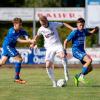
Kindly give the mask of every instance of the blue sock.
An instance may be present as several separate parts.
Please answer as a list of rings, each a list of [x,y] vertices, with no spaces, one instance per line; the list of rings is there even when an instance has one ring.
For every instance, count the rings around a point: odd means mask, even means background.
[[[82,70],[82,74],[85,75],[88,71],[88,67],[83,66]]]
[[[15,63],[15,71],[16,75],[15,73],[15,79],[20,79],[20,76],[19,76],[21,68],[21,63]]]

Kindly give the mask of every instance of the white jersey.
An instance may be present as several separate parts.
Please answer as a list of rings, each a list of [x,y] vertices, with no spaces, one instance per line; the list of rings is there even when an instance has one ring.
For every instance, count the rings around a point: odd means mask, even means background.
[[[57,30],[57,27],[61,26],[64,24],[60,22],[49,22],[49,26],[46,28],[42,26],[38,29],[37,35],[43,35],[44,39],[45,40],[44,45],[46,49],[53,46],[53,44],[58,43],[62,44],[61,43]]]

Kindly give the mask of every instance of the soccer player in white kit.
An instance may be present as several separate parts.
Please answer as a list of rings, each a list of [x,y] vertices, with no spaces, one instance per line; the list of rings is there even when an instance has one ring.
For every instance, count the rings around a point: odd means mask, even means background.
[[[65,79],[67,82],[69,77],[68,75],[67,60],[65,56],[65,52],[64,51],[66,50],[64,50],[62,45],[57,31],[57,27],[65,25],[63,26],[65,26],[71,29],[72,31],[73,29],[74,28],[69,25],[65,23],[57,22],[48,22],[47,17],[43,16],[39,16],[39,21],[41,25],[42,26],[38,29],[37,34],[35,37],[36,42],[39,38],[37,38],[41,35],[43,35],[44,39],[45,43],[44,41],[44,46],[46,49],[46,55],[45,59],[46,63],[46,67],[47,73],[53,84],[53,87],[57,87],[57,85],[54,75],[54,71],[53,67],[54,57],[56,54],[61,58],[64,69],[64,73]]]

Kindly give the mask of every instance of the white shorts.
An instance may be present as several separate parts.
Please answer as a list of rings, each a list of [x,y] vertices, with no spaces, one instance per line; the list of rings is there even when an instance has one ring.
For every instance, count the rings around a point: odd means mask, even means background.
[[[52,45],[53,46],[46,49],[46,54],[45,61],[48,61],[46,60],[53,62],[54,62],[54,58],[57,53],[62,52],[63,52],[64,48],[63,50],[63,47],[61,43],[56,43]]]

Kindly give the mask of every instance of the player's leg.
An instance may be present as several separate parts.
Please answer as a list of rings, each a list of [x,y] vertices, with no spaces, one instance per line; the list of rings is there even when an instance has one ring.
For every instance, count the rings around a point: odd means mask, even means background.
[[[46,69],[47,73],[53,84],[53,88],[54,87],[58,86],[56,84],[55,75],[54,77],[54,72],[53,61],[55,54],[53,51],[48,51],[47,49],[46,54],[46,59],[45,57],[46,63]]]
[[[20,74],[21,68],[22,58],[16,49],[11,47],[8,45],[6,49],[7,49],[8,54],[11,58],[12,56],[15,61],[15,82],[20,83],[25,83],[25,81],[20,79]]]
[[[6,56],[2,56],[2,58],[0,60],[0,66],[5,64],[8,59],[8,57]]]
[[[76,48],[74,48],[72,49],[73,55],[73,56],[81,61],[83,61],[83,59],[86,55],[85,51],[84,50],[80,50]],[[85,75],[81,74],[83,73],[83,68],[84,70],[87,69],[85,66],[83,66],[82,71],[81,73],[75,75],[74,78],[76,87],[77,86],[79,85],[79,79],[80,75],[83,76]],[[83,79],[83,78],[82,77],[82,79]]]
[[[19,74],[20,76],[21,65],[22,59],[20,55],[18,55],[13,58],[16,62],[15,63],[15,79],[20,79],[20,78]]]
[[[53,84],[53,87],[57,87],[57,86],[54,74],[54,70],[53,63],[49,61],[46,61],[46,69],[47,73]]]
[[[92,71],[93,69],[93,67],[91,63],[88,67],[88,72],[84,74],[86,75]]]
[[[88,66],[88,70],[85,74],[85,75],[92,71],[93,69],[93,67],[91,63],[92,63],[92,60],[90,56],[88,55],[87,55],[91,61],[90,65]]]
[[[68,81],[69,77],[68,72],[68,68],[66,54],[65,56],[62,44],[59,44],[59,42],[56,48],[57,50],[56,51],[57,55],[61,58],[63,67],[64,67],[64,72],[65,80]]]
[[[92,61],[86,54],[83,58],[83,62],[86,62],[83,64],[82,71],[79,75],[78,73],[78,81],[83,82],[81,83],[86,83],[85,79],[84,78],[85,75],[89,73],[87,72],[91,70],[91,67],[89,70],[89,67]]]
[[[63,51],[60,51],[60,53],[59,51],[57,55],[61,58],[63,67],[64,67],[64,73],[65,79],[67,82],[69,78],[68,71],[67,60]]]
[[[83,65],[82,72],[80,72],[84,75],[85,75],[89,72],[87,71],[90,71],[92,67],[90,66],[92,62],[92,59],[89,58],[88,55],[85,55],[83,59],[83,60],[85,63]]]
[[[92,67],[91,62],[92,64],[92,60],[87,54],[85,57],[84,55],[83,62],[85,62],[83,65],[82,72],[80,73],[84,76],[90,72],[91,70],[92,72]]]
[[[15,63],[15,82],[23,84],[27,82],[23,80],[20,78],[21,65],[22,61],[22,57],[19,55],[21,54],[18,55],[14,57],[13,57],[16,62]]]
[[[2,47],[1,52],[1,57],[0,62],[0,66],[5,64],[8,59],[9,59],[8,50],[6,49],[6,45],[5,47]]]

